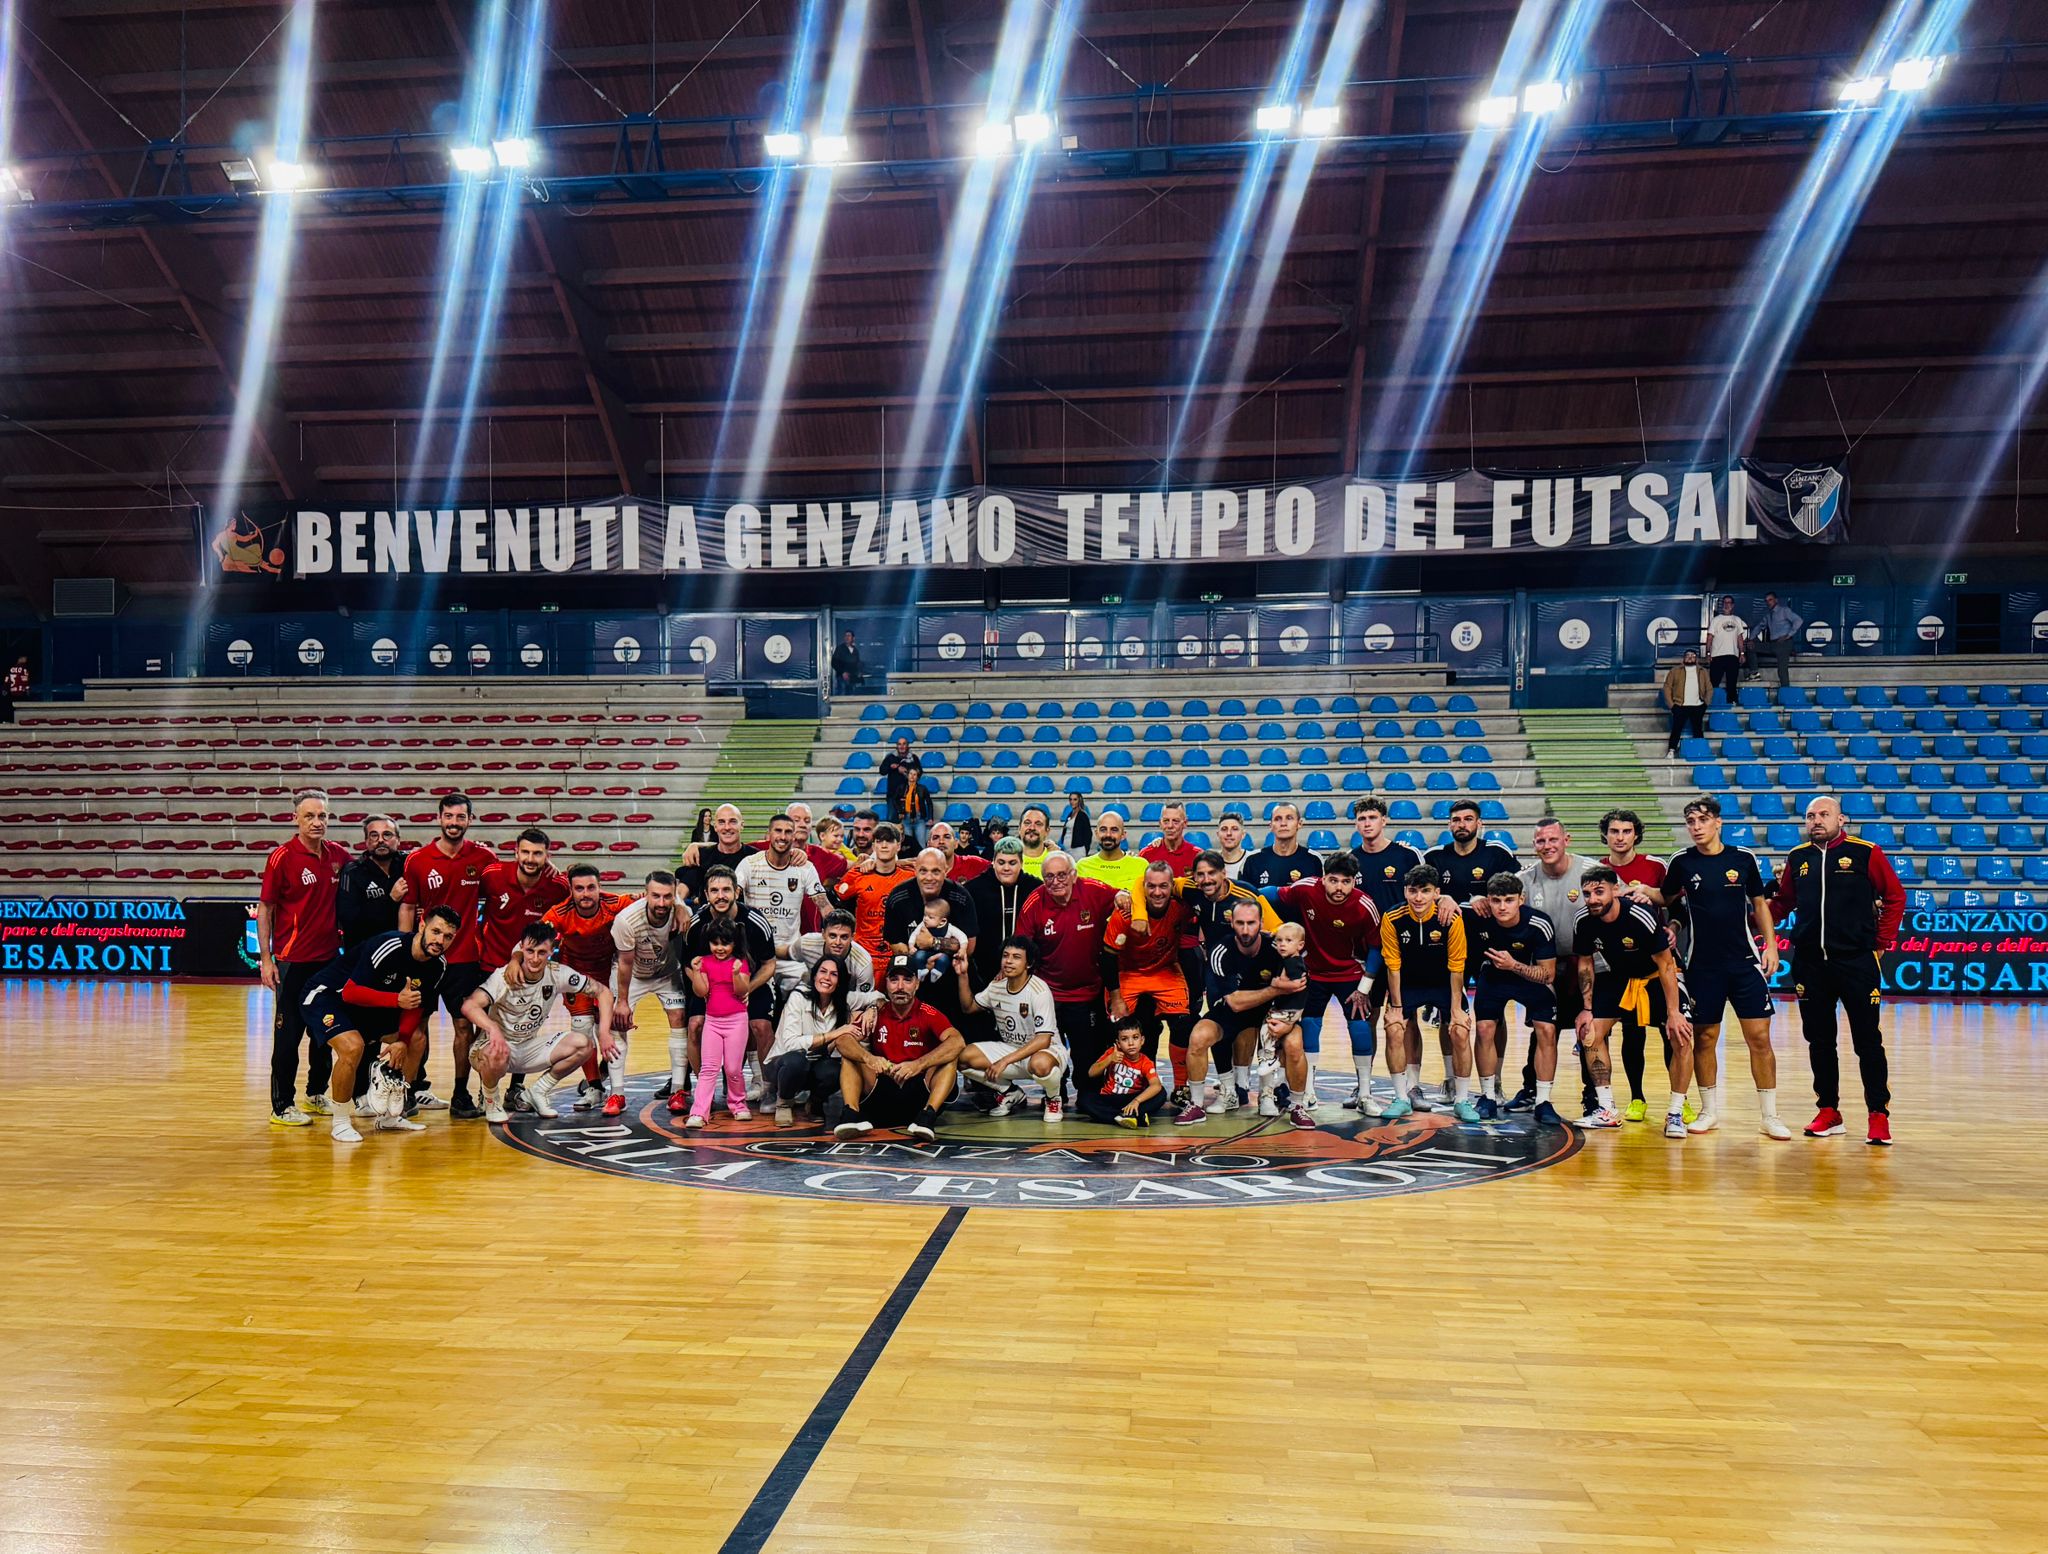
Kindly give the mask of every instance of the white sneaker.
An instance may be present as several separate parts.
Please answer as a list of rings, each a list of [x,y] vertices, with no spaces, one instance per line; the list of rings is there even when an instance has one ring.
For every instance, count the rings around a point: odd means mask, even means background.
[[[1688,1127],[1681,1112],[1667,1113],[1663,1134],[1668,1139],[1684,1140],[1687,1136]]]
[[[1234,1091],[1234,1085],[1226,1085],[1209,1095],[1203,1102],[1203,1110],[1210,1115],[1218,1115],[1227,1114],[1236,1110],[1238,1105]]]
[[[488,1123],[505,1123],[509,1118],[504,1104],[506,1087],[506,1082],[501,1080],[499,1084],[485,1095],[485,1118]]]
[[[1719,1124],[1717,1116],[1710,1111],[1699,1116],[1688,1124],[1688,1131],[1693,1134],[1703,1134],[1711,1132],[1718,1128]]]
[[[395,1116],[404,1114],[409,1089],[401,1072],[380,1059],[374,1067],[367,1099],[378,1116]]]
[[[417,1109],[427,1111],[448,1109],[449,1103],[436,1095],[430,1090],[425,1090],[420,1093],[417,1100]]]
[[[305,1127],[310,1125],[312,1118],[295,1106],[287,1106],[283,1111],[272,1113],[270,1119],[272,1125],[279,1127]]]
[[[1010,1116],[1022,1098],[1014,1086],[1004,1091],[987,1115],[993,1119],[1003,1119]]]
[[[1410,1089],[1408,1099],[1416,1112],[1436,1112],[1439,1108],[1437,1103],[1429,1096],[1425,1087],[1418,1085]]]
[[[358,1118],[371,1119],[384,1115],[373,1092],[367,1094],[356,1102],[353,1109],[353,1115]]]
[[[302,1109],[311,1116],[333,1116],[333,1109],[326,1097],[317,1095],[308,1095]]]
[[[856,1138],[873,1130],[873,1124],[865,1119],[853,1118],[836,1125],[834,1131],[836,1138]],[[1048,1100],[1048,1113],[1056,1109],[1056,1103]]]
[[[401,1131],[412,1132],[425,1131],[425,1125],[402,1116],[382,1118],[379,1123],[379,1131]]]
[[[530,1076],[524,1090],[535,1115],[544,1119],[554,1119],[560,1114],[551,1104],[549,1099],[559,1082],[551,1075],[543,1073]]]
[[[1064,1119],[1064,1110],[1062,1104],[1058,1099],[1048,1096],[1043,1115],[1044,1123],[1049,1126],[1062,1124]]]
[[[1779,1117],[1774,1115],[1761,1119],[1760,1131],[1763,1136],[1780,1141],[1790,1140],[1793,1136],[1792,1128]]]
[[[1281,1114],[1276,1095],[1270,1089],[1261,1091],[1257,1114],[1262,1117],[1276,1118]]]
[[[335,1115],[331,1125],[331,1135],[336,1143],[362,1143],[362,1136],[346,1117]]]

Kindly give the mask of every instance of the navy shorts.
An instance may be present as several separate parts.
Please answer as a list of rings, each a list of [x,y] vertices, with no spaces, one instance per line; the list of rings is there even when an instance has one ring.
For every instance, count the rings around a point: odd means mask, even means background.
[[[349,1005],[338,993],[323,990],[310,995],[303,1003],[306,1029],[311,1037],[328,1043],[345,1031],[356,1031],[370,1047],[396,1038],[398,1011],[381,1008]]]
[[[1419,1009],[1433,1008],[1438,1012],[1441,1023],[1447,1026],[1452,1012],[1451,991],[1448,983],[1432,986],[1404,987],[1401,1006],[1404,1020],[1413,1022]]]
[[[1595,1020],[1617,1021],[1622,1018],[1621,1000],[1629,979],[1610,970],[1600,970],[1595,975],[1590,1010]],[[1646,1027],[1662,1028],[1666,1017],[1666,1006],[1661,980],[1653,975],[1646,984],[1649,1015],[1642,1023]]]
[[[437,1000],[452,1018],[463,1018],[462,1010],[469,997],[479,988],[489,975],[479,963],[448,964],[440,980]]]
[[[1525,1020],[1530,1023],[1556,1024],[1557,1018],[1557,998],[1552,986],[1507,974],[1494,977],[1481,977],[1474,986],[1472,1000],[1475,1020],[1479,1022],[1497,1022],[1504,1019],[1507,1005],[1513,1003],[1521,1006]]]
[[[1686,969],[1687,1001],[1697,1022],[1704,1025],[1718,1025],[1723,1020],[1725,1010],[1732,1005],[1739,1020],[1767,1019],[1774,1013],[1774,1006],[1761,967],[1751,961],[1742,960],[1704,966],[1697,961]]]

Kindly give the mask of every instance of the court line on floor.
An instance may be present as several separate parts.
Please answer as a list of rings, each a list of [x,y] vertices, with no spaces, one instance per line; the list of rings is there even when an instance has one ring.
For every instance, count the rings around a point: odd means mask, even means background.
[[[781,1517],[913,1303],[968,1211],[956,1206],[946,1212],[772,1470],[720,1550],[720,1554],[758,1554],[776,1528]]]

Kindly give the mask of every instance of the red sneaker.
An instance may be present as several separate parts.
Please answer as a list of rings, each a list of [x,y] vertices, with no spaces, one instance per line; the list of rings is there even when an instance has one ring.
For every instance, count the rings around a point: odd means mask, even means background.
[[[609,1117],[614,1117],[622,1115],[624,1108],[624,1099],[621,1093],[613,1093],[606,1096],[602,1110],[602,1114]]]
[[[1888,1114],[1882,1113],[1872,1113],[1869,1118],[1867,1144],[1888,1147],[1892,1145],[1892,1140]]]
[[[689,1098],[682,1090],[677,1090],[671,1094],[667,1102],[667,1110],[671,1115],[675,1115],[687,1113],[689,1109]]]
[[[1804,1129],[1806,1136],[1818,1138],[1841,1135],[1845,1130],[1842,1116],[1838,1108],[1824,1107],[1819,1109],[1815,1117]]]

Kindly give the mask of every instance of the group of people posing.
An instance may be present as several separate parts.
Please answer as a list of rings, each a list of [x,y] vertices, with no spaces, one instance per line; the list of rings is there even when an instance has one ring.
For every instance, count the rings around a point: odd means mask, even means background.
[[[1685,809],[1691,845],[1667,864],[1640,854],[1641,819],[1620,809],[1604,817],[1605,856],[1581,857],[1554,816],[1538,822],[1530,864],[1483,837],[1476,803],[1454,804],[1446,842],[1423,856],[1388,835],[1386,805],[1370,795],[1354,805],[1356,846],[1321,856],[1302,845],[1297,807],[1275,805],[1266,847],[1247,851],[1242,819],[1225,816],[1212,849],[1195,844],[1178,804],[1164,807],[1158,838],[1134,853],[1116,810],[1095,821],[1093,851],[1061,851],[1041,806],[978,857],[941,821],[908,857],[901,829],[867,811],[818,819],[797,803],[750,839],[736,807],[716,810],[709,834],[630,896],[606,892],[588,864],[556,872],[543,832],[521,832],[509,860],[468,838],[469,799],[445,796],[436,838],[401,860],[394,825],[373,816],[358,857],[327,841],[325,797],[307,793],[298,804],[299,835],[272,853],[259,910],[264,982],[279,994],[272,1121],[298,1127],[325,1113],[338,1140],[359,1141],[355,1120],[403,1130],[439,1102],[420,1082],[435,1004],[453,1020],[456,1119],[556,1115],[556,1091],[580,1072],[575,1108],[620,1113],[635,1006],[651,995],[667,1022],[669,1076],[656,1095],[692,1131],[769,1108],[781,1127],[806,1117],[853,1136],[880,1126],[929,1139],[945,1106],[962,1096],[996,1118],[1039,1107],[1047,1124],[1192,1125],[1243,1106],[1307,1129],[1330,1102],[1388,1119],[1431,1108],[1471,1124],[1526,1110],[1538,1125],[1564,1125],[1552,1095],[1563,1033],[1577,1046],[1584,1094],[1570,1121],[1592,1130],[1647,1120],[1646,1033],[1660,1032],[1670,1089],[1662,1131],[1676,1141],[1717,1128],[1723,1108],[1718,1039],[1730,1008],[1746,1045],[1766,1137],[1792,1136],[1778,1112],[1770,987],[1786,931],[1818,1105],[1808,1136],[1841,1134],[1836,1008],[1846,1009],[1874,1143],[1891,1142],[1877,964],[1903,913],[1903,891],[1880,850],[1846,833],[1835,800],[1817,797],[1806,814],[1808,838],[1769,882],[1755,854],[1722,842],[1719,803],[1704,795]],[[1318,1059],[1332,1008],[1348,1034],[1356,1088],[1340,1099]],[[1519,1083],[1510,1081],[1509,1005],[1526,1029]],[[313,1043],[305,1108],[294,1097],[300,1039]],[[1444,1059],[1441,1090],[1424,1088],[1423,1059],[1433,1047]],[[1615,1093],[1616,1046],[1630,1098]]]

